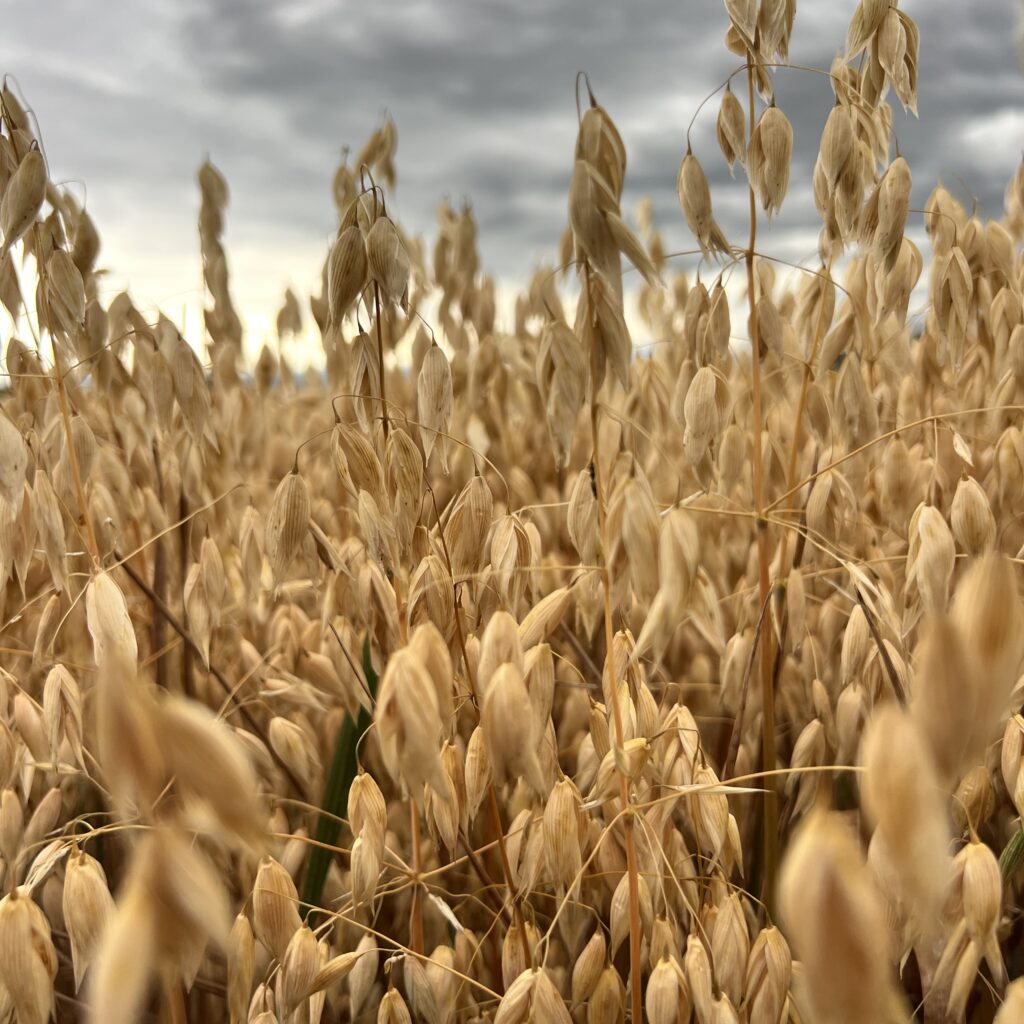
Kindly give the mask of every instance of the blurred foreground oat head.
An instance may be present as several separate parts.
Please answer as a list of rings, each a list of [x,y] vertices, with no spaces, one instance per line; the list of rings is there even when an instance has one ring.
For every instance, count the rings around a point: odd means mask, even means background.
[[[622,211],[626,144],[584,80],[560,270],[538,269],[507,331],[496,328],[494,283],[480,271],[473,212],[442,205],[432,253],[392,218],[396,127],[387,120],[332,182],[339,226],[315,297],[286,294],[276,328],[284,343],[312,316],[326,355],[326,376],[294,374],[278,345],[245,370],[223,239],[229,187],[212,163],[201,166],[199,225],[207,298],[204,338],[187,341],[166,315],[144,315],[126,294],[100,302],[100,234],[69,191],[50,181],[38,126],[11,82],[2,89],[0,298],[11,317],[3,343],[10,389],[0,405],[0,1021],[219,1021],[294,1024],[340,1021],[826,1024],[1024,1021],[1021,891],[1024,738],[1020,570],[1024,531],[1024,168],[1011,181],[1002,218],[983,222],[938,184],[922,210],[910,208],[911,169],[893,145],[891,102],[914,111],[919,56],[914,21],[888,0],[861,0],[840,57],[815,78],[834,94],[812,180],[822,224],[817,265],[791,269],[758,248],[758,225],[786,203],[794,129],[772,95],[776,75],[816,73],[786,66],[794,0],[726,0],[727,43],[738,69],[716,92],[719,153],[681,147],[678,187],[701,273],[676,273],[646,205],[633,228]],[[748,179],[749,234],[729,239],[716,218],[705,168],[721,158]],[[627,328],[624,256],[655,346],[639,358]],[[924,223],[923,252],[906,232]]]

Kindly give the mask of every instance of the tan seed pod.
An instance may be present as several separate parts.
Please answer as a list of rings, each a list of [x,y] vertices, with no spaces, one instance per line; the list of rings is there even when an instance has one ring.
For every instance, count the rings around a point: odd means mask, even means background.
[[[353,905],[358,907],[367,905],[373,900],[380,877],[381,869],[381,858],[377,853],[374,842],[368,838],[368,830],[364,829],[356,836],[350,851],[350,880]]]
[[[371,278],[379,287],[384,299],[407,310],[410,267],[409,256],[404,243],[395,225],[386,214],[376,219],[366,236],[367,265]]]
[[[830,112],[823,130],[819,151],[819,160],[830,196],[834,193],[855,151],[854,122],[847,107],[837,101]]]
[[[528,693],[520,670],[514,664],[504,663],[493,673],[484,698],[481,721],[488,757],[495,783],[500,785],[523,777],[539,795],[546,795],[546,788],[537,756],[537,741]]]
[[[695,823],[698,843],[700,848],[716,859],[720,854],[727,837],[729,812],[727,798],[724,793],[711,791],[694,792],[690,799],[691,815]],[[720,786],[720,779],[710,766],[705,765],[697,768],[693,775],[693,784],[711,788]]]
[[[7,503],[9,509],[20,505],[22,498],[28,461],[28,450],[20,432],[7,416],[0,416],[0,494]]]
[[[5,82],[0,90],[0,101],[5,121],[15,129],[24,132],[30,132],[30,123],[27,114],[22,105],[9,86]]]
[[[82,981],[99,947],[100,939],[115,909],[102,865],[92,857],[74,848],[67,861],[63,887],[63,915],[71,950],[76,992],[80,990]]]
[[[97,572],[90,580],[86,594],[86,606],[87,626],[93,642],[94,655],[97,665],[103,664],[109,657],[126,660],[132,667],[136,664],[138,653],[135,631],[123,595],[107,572]]]
[[[1018,1020],[1024,1019],[1024,979],[1018,978],[1007,987],[1003,1000],[997,1011],[993,1020],[993,1024],[1013,1024]]]
[[[1002,895],[1002,879],[997,859],[989,847],[982,843],[972,841],[965,846],[957,856],[959,870],[962,874],[962,892],[963,908],[969,934],[980,948],[984,948],[990,935],[994,933],[999,921]]]
[[[990,554],[974,561],[958,585],[953,604],[953,618],[977,665],[973,697],[973,713],[967,724],[973,727],[976,743],[986,747],[992,740],[1010,705],[1011,693],[1016,683],[1024,647],[1024,612],[1012,563],[1003,556]]]
[[[725,0],[725,7],[732,25],[739,34],[748,50],[753,50],[758,20],[758,7],[757,0]]]
[[[316,749],[312,746],[308,733],[296,722],[281,716],[273,716],[266,731],[271,749],[299,780],[303,780],[311,789],[315,784],[320,768]]]
[[[559,466],[567,465],[571,453],[572,439],[579,413],[586,396],[589,373],[586,355],[580,340],[572,329],[563,320],[551,319],[543,331],[537,361],[537,376],[538,386],[545,401],[548,425]]]
[[[265,837],[265,813],[260,806],[255,775],[247,756],[230,731],[211,711],[196,702],[169,696],[158,705],[156,727],[165,744],[168,768],[176,779],[176,785],[193,799],[206,804],[223,831],[223,840],[228,844],[239,842],[245,845],[259,846]],[[209,787],[208,780],[215,777],[221,780],[221,787]]]
[[[616,200],[621,198],[626,165],[626,151],[619,132],[605,108],[596,102],[590,93],[590,105],[581,118],[576,144],[575,157],[592,163],[607,183]]]
[[[571,1002],[573,1009],[582,1006],[590,999],[607,959],[607,950],[604,936],[600,928],[590,939],[574,962],[571,977]]]
[[[874,233],[874,248],[879,261],[887,271],[892,271],[899,254],[908,213],[912,183],[910,170],[905,158],[897,157],[889,167],[878,186],[877,195],[877,226]],[[871,210],[871,200],[867,209]]]
[[[39,907],[28,897],[15,890],[0,900],[0,981],[5,987],[18,1019],[25,1024],[46,1024],[52,1010],[54,999],[53,981],[57,970],[57,955],[52,942],[49,923]]]
[[[54,787],[38,802],[26,825],[22,840],[25,850],[33,854],[37,848],[41,847],[57,826],[63,809],[63,797],[60,788]]]
[[[746,972],[744,991],[744,1004],[747,1008],[749,1020],[754,1024],[778,1024],[785,1006],[792,976],[792,959],[789,947],[781,931],[775,927],[768,927],[759,932],[751,949]]]
[[[447,450],[447,438],[442,436],[448,432],[452,413],[453,399],[451,368],[447,358],[441,348],[434,341],[424,358],[417,380],[417,414],[420,426],[420,436],[425,458],[429,462],[430,455],[437,444],[443,471],[448,471]]]
[[[601,972],[588,1006],[587,1024],[615,1024],[622,1020],[624,1014],[625,988],[620,976],[613,966],[609,965]]]
[[[717,441],[723,425],[722,420],[723,407],[727,392],[718,375],[711,367],[706,366],[699,369],[694,376],[687,391],[684,407],[685,428],[684,443],[688,459],[694,464],[700,461],[713,443]]]
[[[288,942],[281,965],[282,975],[281,995],[283,1012],[286,1016],[291,1014],[307,999],[313,988],[313,982],[319,968],[319,952],[316,937],[308,926],[304,924],[295,931]]]
[[[882,834],[888,858],[906,905],[912,909],[914,926],[922,936],[935,936],[950,871],[947,851],[950,841],[950,828],[937,774],[924,741],[912,717],[894,705],[885,705],[873,715],[864,736],[862,758],[866,770],[862,779],[862,797],[867,817]]]
[[[466,765],[467,815],[471,823],[474,819],[486,792],[492,781],[492,776],[485,735],[483,730],[479,725],[473,731],[467,744]]]
[[[199,563],[194,563],[190,568],[183,589],[183,595],[187,621],[192,636],[200,650],[204,665],[209,666],[209,653],[213,622],[213,615]]]
[[[412,1017],[404,1000],[398,991],[390,988],[381,1001],[377,1013],[377,1024],[412,1024]]]
[[[418,622],[425,618],[439,628],[451,633],[455,614],[454,597],[452,583],[442,560],[436,555],[431,555],[422,560],[410,578],[409,593],[409,617],[411,622]]]
[[[988,770],[982,765],[977,765],[965,774],[960,782],[954,795],[953,805],[954,827],[959,831],[967,831],[972,827],[976,830],[989,818],[995,807],[995,793],[992,778]]]
[[[447,781],[439,758],[444,726],[440,717],[435,686],[426,668],[414,652],[407,648],[396,652],[389,660],[380,684],[375,713],[376,730],[385,764],[395,782],[407,786],[411,795],[420,803],[423,798],[423,785],[428,784],[438,791],[445,791]]]
[[[86,301],[85,289],[81,274],[68,252],[63,249],[56,249],[49,258],[46,265],[46,290],[48,317],[50,329],[66,336],[71,336],[84,324]]]
[[[610,915],[610,935],[609,954],[613,957],[622,943],[630,934],[630,879],[628,873],[623,874],[613,894]],[[644,877],[637,877],[638,901],[640,913],[640,925],[645,936],[650,933],[654,921],[653,904],[650,889]]]
[[[57,664],[47,674],[43,692],[43,716],[52,756],[56,762],[62,741],[66,739],[78,764],[83,765],[82,739],[83,740],[82,696],[77,682],[65,666]]]
[[[675,1024],[680,1018],[680,973],[678,967],[669,959],[663,958],[656,965],[649,978],[645,998],[645,1008],[650,1024]]]
[[[25,234],[34,222],[46,197],[47,176],[44,161],[37,144],[33,142],[32,147],[21,161],[6,187],[0,200],[0,230],[3,234],[3,253],[9,251]]]
[[[582,562],[592,565],[595,559],[599,541],[598,532],[597,507],[593,479],[588,471],[579,471],[571,491],[567,513],[567,523],[569,534]]]
[[[946,607],[955,558],[955,546],[952,534],[941,513],[932,505],[921,505],[915,515],[916,527],[916,545],[912,538],[910,551],[913,562],[913,575],[916,582],[926,611],[933,612],[943,612]]]
[[[690,229],[696,237],[703,253],[707,257],[718,254],[727,255],[731,252],[728,241],[718,225],[712,213],[710,191],[704,170],[689,150],[681,163],[677,181],[677,190],[685,218]]]
[[[278,960],[283,960],[289,942],[301,925],[298,909],[298,895],[293,881],[281,864],[269,856],[265,856],[260,863],[253,889],[253,927],[256,936]]]
[[[347,811],[350,826],[354,835],[366,834],[377,849],[379,858],[383,856],[384,841],[387,822],[386,807],[384,797],[378,785],[371,775],[365,772],[359,772],[349,788]]]
[[[63,617],[60,594],[53,594],[47,601],[40,616],[32,651],[32,667],[38,667],[51,656],[55,636]]]
[[[580,841],[580,816],[581,800],[579,791],[571,780],[563,779],[553,787],[545,807],[543,819],[544,853],[548,876],[560,889],[568,889],[574,885],[582,864]]]
[[[310,501],[306,484],[297,471],[293,470],[282,479],[275,493],[272,505],[266,520],[264,537],[267,557],[273,574],[275,586],[281,582],[288,569],[299,553],[307,533],[310,514]]]
[[[996,524],[988,496],[976,479],[965,475],[958,484],[953,499],[951,510],[951,520],[953,535],[958,545],[967,553],[973,555],[980,555],[993,548],[996,538]]]
[[[1024,717],[1016,713],[1007,721],[1000,750],[1001,760],[1001,772],[1006,789],[1019,814],[1024,818],[1024,772],[1022,772],[1022,756],[1024,756]]]
[[[328,259],[328,297],[331,322],[336,325],[340,325],[348,309],[358,297],[366,284],[368,268],[366,248],[359,226],[353,225],[339,230]]]
[[[514,982],[530,965],[525,959],[523,934],[518,924],[513,924],[507,931],[502,943],[501,956],[502,978],[504,986],[508,989]],[[534,944],[530,939],[536,939],[536,935],[532,934],[530,924],[525,924],[526,947],[532,952]]]
[[[355,492],[364,490],[370,493],[377,502],[385,501],[384,470],[374,448],[363,434],[353,426],[345,423],[336,423],[331,436],[331,449],[335,466],[343,482]]]
[[[340,954],[328,959],[320,966],[311,983],[310,994],[320,993],[343,980],[349,976],[362,957],[362,952],[358,950]],[[321,959],[323,956],[323,943],[321,943]]]
[[[793,142],[793,129],[785,114],[773,103],[764,110],[751,137],[748,151],[747,168],[752,182],[769,217],[780,209],[788,188]]]
[[[367,1002],[377,973],[379,958],[379,954],[375,936],[365,933],[360,939],[355,950],[357,958],[348,975],[348,986],[352,1017],[358,1017]]]
[[[800,827],[782,866],[779,889],[779,904],[787,934],[805,968],[808,1000],[816,1019],[828,1020],[841,1005],[847,1020],[861,1024],[905,1015],[902,998],[897,993],[890,968],[887,944],[879,939],[886,934],[885,916],[881,901],[851,829],[837,814],[815,814]]]
[[[491,618],[486,627],[480,647],[480,657],[476,672],[477,684],[481,692],[486,694],[492,677],[499,667],[507,663],[514,665],[521,674],[524,670],[524,660],[523,647],[518,626],[514,617],[509,612],[498,610]]]
[[[684,960],[684,969],[696,1016],[698,1021],[713,1021],[713,1014],[714,988],[712,970],[707,950],[702,940],[692,933],[687,938]]]
[[[0,853],[7,865],[14,865],[17,860],[21,846],[24,827],[24,813],[21,801],[13,789],[7,787],[0,798]]]
[[[48,476],[44,471],[37,470],[33,483],[32,502],[38,536],[44,550],[51,573],[61,592],[67,592],[66,545],[63,518],[61,514],[59,503]]]
[[[739,101],[731,89],[731,85],[727,85],[721,101],[716,124],[716,133],[720,147],[731,171],[737,159],[743,165],[746,161],[746,128],[744,111]]]
[[[227,989],[230,1024],[246,1024],[255,968],[255,941],[252,928],[248,918],[244,913],[238,913],[230,933],[227,966]]]
[[[581,340],[584,350],[590,354],[591,376],[591,391],[599,389],[604,381],[606,369],[610,366],[616,379],[624,388],[628,388],[632,355],[632,343],[624,315],[622,302],[616,291],[614,282],[605,274],[595,268],[588,273],[577,307],[573,330]]]
[[[448,520],[446,531],[453,571],[458,581],[480,570],[485,552],[485,538],[491,524],[493,501],[490,489],[482,476],[473,477],[460,494]]]

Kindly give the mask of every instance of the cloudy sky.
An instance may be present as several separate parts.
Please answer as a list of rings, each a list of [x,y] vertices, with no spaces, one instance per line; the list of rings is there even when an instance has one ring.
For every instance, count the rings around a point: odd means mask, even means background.
[[[552,259],[563,225],[575,130],[574,75],[583,68],[620,129],[630,154],[624,207],[630,215],[641,196],[650,195],[670,249],[691,247],[674,192],[687,124],[702,99],[738,64],[722,43],[727,20],[720,0],[392,0],[382,3],[341,0],[0,0],[0,70],[11,73],[37,115],[53,177],[80,183],[104,239],[103,264],[110,269],[111,288],[129,285],[142,305],[159,305],[176,320],[201,302],[195,171],[206,153],[224,171],[232,190],[227,237],[237,303],[257,345],[264,339],[286,284],[308,291],[332,234],[331,176],[343,145],[357,148],[388,110],[398,126],[398,188],[392,206],[408,229],[432,238],[438,200],[470,198],[478,219],[485,268],[512,287],[540,260]],[[895,131],[913,170],[918,206],[937,179],[994,215],[1024,146],[1024,80],[1015,53],[1019,0],[902,0],[921,29],[920,120],[896,112]],[[820,131],[832,100],[826,80],[816,75],[785,69],[776,75],[778,100],[795,127],[796,143],[790,196],[766,243],[792,257],[813,253],[815,232],[809,184]],[[791,55],[793,62],[827,68],[843,43],[854,0],[800,0]],[[693,148],[709,169],[716,208],[728,228],[746,200],[743,185],[730,180],[713,138],[717,101],[710,102],[696,123]]]

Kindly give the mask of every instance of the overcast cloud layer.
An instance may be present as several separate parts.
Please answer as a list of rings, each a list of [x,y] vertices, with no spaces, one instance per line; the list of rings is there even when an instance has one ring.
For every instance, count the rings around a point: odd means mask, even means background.
[[[702,98],[738,65],[722,44],[727,17],[719,0],[401,0],[355,3],[338,0],[140,0],[108,2],[0,0],[0,69],[13,73],[38,117],[53,176],[85,182],[89,208],[100,227],[112,287],[130,286],[142,304],[159,304],[174,318],[200,302],[195,169],[207,152],[225,174],[232,190],[227,239],[237,302],[258,343],[271,321],[286,283],[306,290],[316,276],[335,221],[329,185],[342,145],[358,148],[387,109],[398,126],[398,187],[393,205],[407,229],[433,237],[437,200],[471,198],[478,220],[485,268],[504,282],[521,282],[540,259],[552,259],[563,224],[576,118],[572,85],[577,68],[587,69],[596,94],[618,124],[630,154],[624,208],[631,214],[640,196],[651,195],[669,248],[691,247],[674,192],[687,124]],[[895,130],[915,175],[915,204],[920,206],[936,179],[994,215],[1024,146],[1024,82],[1014,53],[1018,0],[903,0],[921,28],[920,121],[896,111]],[[808,184],[820,134],[832,98],[821,77],[785,69],[776,75],[778,101],[794,125],[796,140],[791,192],[766,244],[796,257],[813,252],[816,229]],[[799,0],[792,61],[827,68],[844,41],[854,0]],[[746,199],[741,181],[731,182],[713,137],[717,100],[706,105],[693,132],[694,149],[711,173],[716,208],[727,227]]]

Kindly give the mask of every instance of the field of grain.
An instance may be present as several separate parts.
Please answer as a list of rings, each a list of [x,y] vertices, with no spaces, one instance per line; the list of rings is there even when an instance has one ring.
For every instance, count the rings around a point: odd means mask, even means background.
[[[397,127],[388,119],[333,179],[338,229],[315,296],[286,295],[276,327],[283,340],[315,321],[327,371],[300,373],[271,344],[248,366],[223,243],[229,185],[211,162],[200,166],[198,227],[206,295],[205,336],[184,338],[172,318],[141,311],[127,293],[103,300],[99,228],[69,190],[49,180],[44,129],[13,80],[2,88],[0,294],[7,389],[0,410],[0,1023],[185,1021],[245,1024],[536,1022],[696,1024],[1016,1024],[1024,1020],[1024,830],[1024,605],[1019,592],[1024,536],[1024,164],[1008,187],[1001,215],[983,220],[937,183],[923,210],[910,206],[912,171],[892,141],[892,104],[914,110],[919,56],[915,22],[888,0],[860,0],[833,67],[811,72],[834,94],[812,179],[821,225],[818,261],[795,268],[759,247],[759,230],[787,199],[794,130],[772,90],[794,29],[795,0],[725,0],[726,43],[738,67],[707,103],[722,152],[680,152],[679,201],[701,272],[681,274],[647,207],[633,228],[621,209],[627,150],[595,83],[578,78],[580,117],[559,269],[539,271],[515,304],[514,323],[497,327],[495,285],[481,270],[473,212],[442,205],[432,251],[392,219]],[[705,168],[725,159],[750,202],[747,233],[732,239],[719,226]],[[657,343],[635,352],[629,326],[640,321]]]

